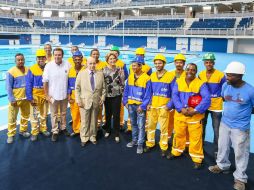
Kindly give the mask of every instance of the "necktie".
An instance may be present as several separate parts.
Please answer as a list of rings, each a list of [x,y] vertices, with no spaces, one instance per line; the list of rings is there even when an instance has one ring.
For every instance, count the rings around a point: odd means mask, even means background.
[[[94,72],[91,72],[91,74],[90,81],[92,90],[94,91],[95,87],[94,74]]]

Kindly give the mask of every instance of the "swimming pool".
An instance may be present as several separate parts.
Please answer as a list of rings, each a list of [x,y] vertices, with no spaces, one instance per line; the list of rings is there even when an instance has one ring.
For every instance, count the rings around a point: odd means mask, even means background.
[[[5,85],[5,74],[7,70],[15,65],[15,53],[23,53],[25,56],[25,65],[30,66],[34,64],[36,60],[35,53],[37,48],[42,48],[42,46],[36,46],[18,47],[20,48],[14,47],[16,48],[10,46],[6,47],[0,48],[0,113],[1,117],[0,124],[0,130],[7,127],[8,98],[7,100]],[[225,69],[227,64],[232,61],[240,61],[246,65],[246,74],[243,79],[250,84],[254,85],[254,78],[252,75],[252,71],[254,67],[252,63],[254,59],[254,55],[240,54],[236,54],[216,53],[216,63],[215,67],[223,72]],[[206,52],[188,52],[187,59],[187,63],[192,62],[198,64],[198,72],[205,69],[202,60],[202,55]],[[134,53],[135,49],[130,49],[121,51],[120,57],[126,64],[128,68],[131,61],[134,57]],[[165,54],[169,63],[165,66],[167,70],[174,70],[173,58],[175,54],[180,52],[174,51],[166,51]],[[158,52],[148,49],[146,54],[145,61],[149,65],[154,69],[153,64],[153,58]],[[206,130],[206,140],[212,142],[213,136],[210,117],[208,123]],[[252,117],[251,124],[251,152],[254,152],[254,129],[253,131],[254,124],[254,120]],[[105,56],[109,50],[104,47],[103,48],[99,48],[101,60],[105,60]],[[64,47],[64,59],[66,60],[71,56],[70,47]],[[92,47],[84,48],[79,48],[86,57],[89,56]]]

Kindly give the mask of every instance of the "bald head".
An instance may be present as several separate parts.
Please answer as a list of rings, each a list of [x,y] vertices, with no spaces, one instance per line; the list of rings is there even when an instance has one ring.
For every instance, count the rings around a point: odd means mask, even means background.
[[[96,64],[96,60],[92,57],[88,57],[87,60],[87,68],[92,71],[95,71]]]

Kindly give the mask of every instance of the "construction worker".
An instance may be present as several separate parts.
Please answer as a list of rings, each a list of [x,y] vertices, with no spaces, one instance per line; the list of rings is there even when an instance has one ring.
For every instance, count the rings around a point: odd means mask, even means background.
[[[132,141],[127,144],[126,146],[130,148],[136,146],[137,144],[137,154],[142,154],[143,152],[143,145],[145,138],[145,127],[146,115],[147,105],[149,104],[151,97],[151,85],[150,78],[146,73],[142,72],[142,65],[144,61],[144,58],[140,56],[137,56],[132,62],[133,69],[133,73],[130,74],[128,78],[124,92],[123,100],[123,104],[125,105],[128,110],[131,122],[132,127],[133,125],[132,132]]]
[[[182,54],[177,54],[174,58],[175,70],[169,72],[174,76],[174,81],[170,84],[172,84],[171,86],[172,90],[174,85],[175,84],[177,79],[181,77],[185,77],[186,74],[184,68],[186,60],[186,57]],[[174,118],[175,110],[173,109],[171,109],[169,113],[168,132],[168,140],[170,140],[171,139],[174,127]],[[189,143],[189,139],[187,134],[187,139],[186,141],[187,147]]]
[[[174,128],[175,132],[173,142],[172,151],[167,156],[168,159],[172,159],[181,155],[185,149],[186,143],[186,129],[188,129],[190,142],[189,147],[189,153],[194,163],[194,169],[199,169],[202,165],[202,161],[204,158],[203,150],[202,131],[202,120],[204,116],[205,111],[209,108],[211,100],[210,99],[210,94],[206,85],[206,84],[196,77],[197,71],[197,65],[193,63],[188,63],[186,70],[186,77],[182,77],[177,80],[175,85],[174,85],[172,97],[175,108],[176,109],[174,119]],[[193,105],[192,101],[198,103],[195,105]]]
[[[143,72],[150,76],[152,73],[152,68],[148,65],[146,64],[144,59],[145,57],[145,49],[141,47],[139,48],[137,48],[135,52],[136,56],[143,57],[142,69],[142,73]],[[132,129],[131,124],[129,117],[127,123],[127,128],[126,132],[127,132],[131,131],[131,127]],[[130,75],[132,73],[133,73],[132,65],[131,63],[129,70]],[[149,111],[147,111],[147,116],[149,116]],[[148,123],[148,121],[145,122]],[[147,125],[146,126],[147,128]]]
[[[102,71],[104,67],[105,68],[107,65],[108,64],[104,61],[102,61],[98,58],[100,58],[100,53],[98,49],[92,49],[90,53],[90,56],[96,60],[96,71]]]
[[[254,105],[254,87],[243,80],[243,76],[245,73],[245,65],[239,62],[234,61],[227,65],[225,72],[226,73],[227,83],[224,83],[222,88],[221,95],[224,101],[224,107],[220,125],[219,130],[218,153],[216,161],[217,164],[208,168],[212,173],[231,173],[230,170],[231,163],[229,159],[230,151],[233,146],[235,157],[235,171],[233,172],[234,180],[234,184],[233,188],[236,190],[245,190],[245,188],[248,178],[246,171],[248,164],[250,148],[250,128],[251,116]]]
[[[199,77],[202,81],[206,83],[211,96],[211,104],[207,111],[205,112],[205,116],[203,120],[203,141],[205,138],[205,134],[207,122],[208,117],[209,113],[211,114],[213,131],[214,131],[214,139],[215,151],[214,149],[215,158],[217,157],[218,145],[219,131],[219,127],[222,115],[223,107],[223,101],[221,95],[222,86],[226,81],[226,79],[224,73],[214,68],[215,62],[215,55],[212,53],[206,53],[203,57],[204,65],[207,69],[200,72]]]
[[[147,73],[145,74],[151,75],[152,73],[152,69],[149,65],[145,64],[145,60],[142,64],[142,72]],[[144,58],[145,58],[145,49],[141,47],[139,48],[137,48],[135,52],[136,56],[140,56]],[[133,72],[132,67],[132,65],[130,65],[130,74]]]
[[[31,66],[26,77],[26,94],[27,100],[29,100],[31,105],[30,108],[30,112],[31,134],[31,141],[35,141],[38,139],[38,135],[40,132],[46,137],[50,136],[50,132],[47,131],[47,121],[48,103],[46,99],[43,87],[42,76],[46,62],[46,53],[44,49],[38,49],[36,52],[36,61],[38,62]]]
[[[71,48],[71,52],[72,56],[75,52],[79,51],[79,50],[78,46],[72,46]],[[67,61],[71,64],[71,67],[75,67],[75,62],[74,64],[73,56],[71,57],[69,57]],[[82,65],[85,66],[86,66],[86,59],[83,55]]]
[[[92,49],[90,53],[90,56],[95,59],[96,63],[96,71],[102,71],[107,65],[107,63],[103,61],[102,61],[98,58],[100,58],[100,53],[98,49]],[[103,105],[101,105],[98,116],[98,127],[99,129],[101,125],[102,126],[105,121],[105,119],[103,119],[102,111],[103,109]]]
[[[157,54],[154,58],[154,63],[156,71],[151,74],[151,85],[152,97],[150,105],[147,107],[150,111],[150,116],[148,119],[147,137],[146,146],[144,149],[144,152],[150,152],[154,148],[155,144],[155,134],[157,123],[161,124],[160,125],[160,141],[159,143],[161,151],[161,156],[164,157],[166,156],[166,152],[168,148],[168,135],[169,109],[173,109],[173,103],[171,99],[171,91],[172,93],[171,84],[174,79],[174,75],[164,69],[165,65],[167,62],[165,56],[161,54]]]
[[[25,87],[26,89],[26,83],[25,78],[27,74],[28,70],[28,68],[24,66],[25,62],[25,59],[23,54],[19,53],[15,55],[15,60],[16,64],[17,65],[8,70],[8,71],[6,75],[6,82],[7,94],[9,102],[8,111],[8,124],[7,143],[13,143],[15,134],[16,134],[16,124],[17,116],[20,109],[21,114],[20,127],[19,134],[24,137],[26,138],[30,137],[30,133],[28,132],[27,132],[29,116],[30,112],[30,104],[28,100],[26,98]]]
[[[73,57],[72,58],[74,62],[75,66],[70,69],[68,76],[68,92],[67,90],[68,96],[68,101],[70,105],[70,109],[72,118],[72,127],[73,131],[70,136],[72,137],[77,136],[80,134],[81,118],[78,104],[75,101],[75,86],[76,78],[78,73],[86,67],[82,65],[83,57],[82,53],[79,51],[77,51],[73,53]]]
[[[116,56],[117,57],[116,66],[122,69],[123,69],[125,78],[125,81],[128,77],[128,70],[125,63],[120,59],[119,60],[120,51],[118,46],[112,46],[110,52],[114,53]],[[125,105],[121,104],[120,113],[120,130],[123,130],[124,128],[124,106]]]

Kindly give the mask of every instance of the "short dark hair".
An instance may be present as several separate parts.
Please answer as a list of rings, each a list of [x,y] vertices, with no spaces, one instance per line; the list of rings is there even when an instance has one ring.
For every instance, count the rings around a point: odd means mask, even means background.
[[[74,45],[70,48],[75,48],[73,47],[77,48],[78,51],[79,49],[80,48],[76,45]]]
[[[188,63],[187,67],[186,68],[190,65],[195,66],[197,72],[198,70],[198,68],[196,64],[194,63]]]
[[[62,57],[64,54],[64,52],[62,48],[58,47],[53,50],[53,55],[55,51],[61,51],[62,53]]]
[[[15,55],[15,59],[19,56],[25,57],[24,56],[24,54],[20,53],[18,53]]]
[[[91,50],[90,54],[91,56],[93,52],[96,51],[99,53],[99,50],[96,48],[95,48]]]

